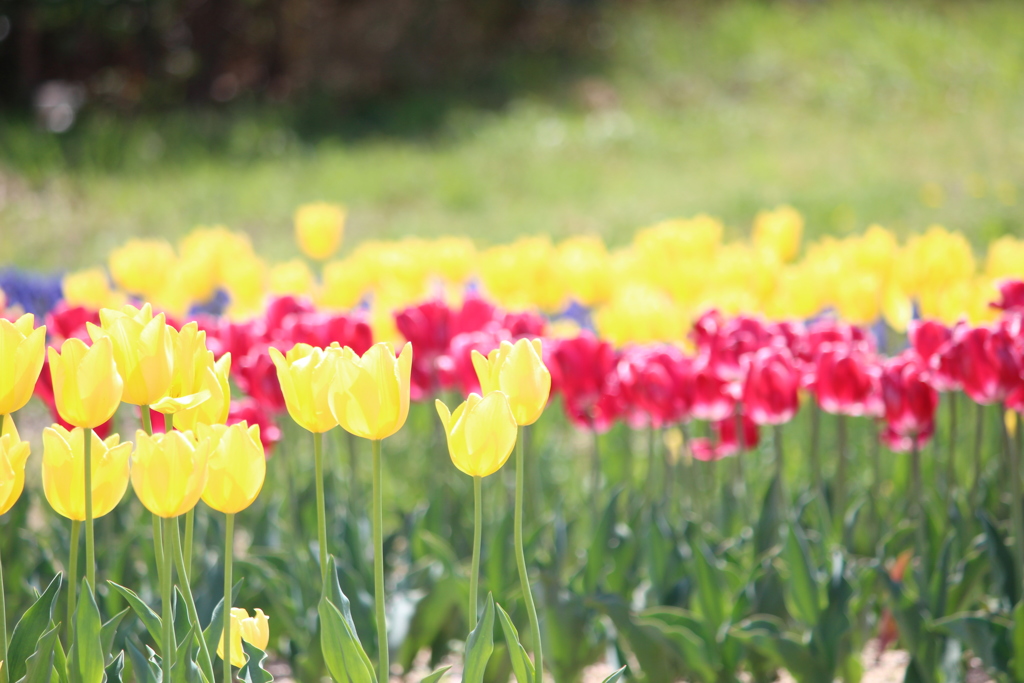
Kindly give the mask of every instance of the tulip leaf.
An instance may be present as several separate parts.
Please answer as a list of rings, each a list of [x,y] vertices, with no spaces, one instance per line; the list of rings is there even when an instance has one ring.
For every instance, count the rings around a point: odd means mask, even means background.
[[[985,536],[985,545],[988,550],[993,573],[1002,590],[1009,605],[1015,605],[1020,599],[1020,590],[1017,583],[1016,570],[1012,555],[1002,536],[989,516],[979,510],[978,516],[982,524]]]
[[[122,651],[117,655],[105,669],[105,677],[106,683],[122,683],[122,675],[124,667],[124,652]]]
[[[243,683],[271,683],[275,678],[263,668],[267,658],[265,652],[254,646],[246,641],[243,641],[243,649],[247,658],[247,662],[238,675],[238,679]]]
[[[506,612],[500,605],[495,604],[500,625],[503,631],[511,661],[512,667],[518,683],[533,683],[535,676],[535,671],[533,663],[530,659],[520,641],[518,631]]]
[[[365,667],[370,673],[375,683],[377,678],[374,672],[374,667],[361,644],[358,633],[351,612],[350,601],[341,588],[337,570],[337,561],[333,554],[330,558],[329,568],[330,576],[329,583],[323,587],[325,591],[330,590],[330,595],[325,596],[340,613],[345,623],[346,629],[357,646],[355,649]],[[385,642],[381,647],[388,647]],[[389,678],[386,672],[383,677]]]
[[[19,620],[12,634],[8,650],[7,661],[4,666],[9,668],[9,681],[18,681],[26,672],[28,658],[39,649],[37,645],[51,623],[56,598],[60,591],[62,583],[62,575],[58,574]]]
[[[24,676],[19,679],[11,678],[21,683],[50,683],[54,668],[54,653],[59,631],[59,625],[48,630],[39,637],[34,651],[24,662]]]
[[[325,662],[332,677],[336,683],[377,683],[372,667],[366,665],[367,657],[352,628],[337,607],[326,597],[322,597],[318,608],[321,624],[321,646]]]
[[[119,625],[131,608],[126,608],[102,625],[101,635],[102,651],[108,654],[113,651],[114,643]]]
[[[217,651],[223,631],[223,614],[224,602],[222,597],[216,605],[211,615],[210,621],[203,633],[203,637],[207,644],[207,648],[211,655]],[[235,604],[238,594],[243,583],[244,579],[241,579],[234,584],[232,591],[232,604]],[[159,637],[155,642],[160,642]]]
[[[781,556],[789,573],[788,590],[784,592],[787,608],[794,617],[804,624],[810,626],[817,626],[820,609],[819,588],[815,578],[806,539],[795,525],[789,525]]]
[[[451,668],[451,666],[447,666],[442,668],[435,671],[423,679],[422,678],[421,683],[437,683]]]
[[[617,683],[625,676],[626,666],[624,666],[619,669],[608,676],[601,683]]]
[[[494,612],[495,614],[493,595],[489,592],[483,616],[477,626],[470,634],[466,644],[463,683],[482,683],[485,675],[487,665],[493,650]]]
[[[157,643],[163,642],[162,623],[161,617],[154,612],[133,590],[108,580],[108,584],[115,590],[124,597],[127,602],[146,628],[153,641]]]
[[[1017,680],[1024,680],[1024,601],[1016,605],[1013,611],[1013,624],[1011,632],[1013,657],[1011,663],[1013,677]]]
[[[199,669],[191,655],[194,645],[195,626],[192,626],[182,641],[175,649],[174,660],[171,673],[171,683],[196,683],[200,680]]]
[[[137,647],[132,640],[128,640],[127,645],[128,653],[132,663],[133,672],[136,683],[159,683],[159,671],[154,669],[152,663]]]
[[[105,660],[101,639],[102,622],[96,601],[87,579],[83,579],[76,612],[74,637],[75,659],[82,683],[103,683]]]

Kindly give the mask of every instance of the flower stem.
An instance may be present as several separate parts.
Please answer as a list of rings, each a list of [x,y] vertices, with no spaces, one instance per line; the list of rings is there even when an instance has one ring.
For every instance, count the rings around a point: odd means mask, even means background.
[[[193,543],[195,516],[195,508],[188,510],[185,516],[184,550],[182,567],[178,570],[185,578],[185,580],[190,582],[192,573],[192,565]]]
[[[233,580],[232,576],[234,524],[234,514],[227,514],[225,526],[224,587],[223,612],[223,674],[223,683],[231,683],[232,677],[231,654],[232,650],[231,631],[231,613]]]
[[[658,430],[652,421],[648,434],[648,456],[647,487],[647,496],[649,501],[653,504],[657,496],[656,492],[657,484],[657,438]]]
[[[69,643],[73,642],[73,633],[74,617],[76,609],[76,601],[78,586],[78,561],[80,538],[81,522],[73,519],[71,527],[70,552],[68,571],[69,577],[68,610],[67,616],[66,631]]]
[[[85,485],[86,539],[86,574],[90,590],[94,593],[96,588],[95,579],[95,561],[94,532],[93,503],[92,480],[92,438],[93,430],[87,427],[84,431],[84,451]]]
[[[372,530],[374,546],[374,569],[375,601],[379,658],[378,680],[387,682],[390,673],[385,604],[383,541],[383,512],[382,489],[381,440],[371,440],[373,468],[372,494],[373,498]]]
[[[325,495],[324,488],[323,445],[323,433],[313,433],[313,445],[315,465],[318,536],[318,550],[321,574],[322,586],[325,591],[328,581],[329,563],[329,555],[327,543]]]
[[[470,579],[470,608],[469,612],[470,630],[474,630],[477,626],[478,600],[478,587],[482,529],[482,478],[474,475],[473,479],[474,489],[474,529],[472,563]]]
[[[833,521],[837,525],[837,529],[842,533],[846,506],[846,474],[848,457],[847,448],[847,434],[846,415],[839,414],[837,419],[838,460],[835,478],[834,503]]]
[[[816,400],[812,400],[810,408],[811,416],[811,440],[809,452],[812,475],[816,494],[820,496],[824,496],[824,486],[822,476],[819,451],[820,435],[820,420],[821,410]]]
[[[172,601],[172,572],[171,563],[172,547],[171,543],[172,531],[169,525],[175,520],[162,519],[163,552],[165,563],[160,577],[161,587],[163,642],[161,663],[164,681],[170,681],[175,649],[174,616]]]
[[[539,623],[528,576],[523,547],[523,522],[522,517],[524,490],[524,437],[525,428],[520,426],[517,442],[516,465],[516,483],[514,515],[514,541],[517,565],[523,597],[529,618],[534,651],[534,659],[535,669],[538,680],[543,680],[543,650]]]
[[[1001,405],[1000,410],[1004,419],[999,420],[1002,426],[1004,445],[1009,466],[1009,490],[1011,498],[1011,528],[1014,536],[1015,562],[1018,578],[1024,571],[1024,530],[1024,502],[1022,496],[1020,456],[1015,447],[1014,440],[1007,429],[1005,417],[1006,411],[1005,405]],[[1018,423],[1017,430],[1022,427]]]
[[[601,464],[600,441],[599,435],[595,427],[592,432],[591,477],[591,489],[590,493],[591,507],[591,516],[594,521],[595,526],[599,524],[600,516],[600,506],[599,502],[601,479]],[[520,429],[520,438],[517,442],[517,448],[522,448],[522,442],[521,438],[524,430]],[[519,487],[517,483],[516,501],[518,501],[519,497]],[[517,459],[520,459],[517,454]]]
[[[4,593],[4,587],[2,565],[2,559],[0,559],[0,661],[7,662],[7,639],[6,616],[6,607]],[[0,666],[0,683],[8,683],[8,674],[7,669]],[[0,415],[0,432],[2,432],[2,425],[3,417]]]
[[[180,531],[177,520],[173,520],[171,531],[172,554],[185,599],[187,611],[191,625],[195,627],[195,631],[200,649],[200,664],[204,672],[212,683],[214,674],[211,655],[205,639],[202,635],[202,630],[190,583],[190,579],[183,553],[181,544]]]
[[[945,506],[947,514],[952,503],[956,479],[956,455],[958,431],[957,426],[957,395],[954,391],[948,394],[949,418],[949,428],[945,499]]]
[[[975,440],[974,443],[974,461],[975,469],[971,499],[974,505],[977,506],[981,505],[982,491],[981,484],[984,470],[982,454],[983,436],[984,438],[985,406],[979,403],[976,408]]]

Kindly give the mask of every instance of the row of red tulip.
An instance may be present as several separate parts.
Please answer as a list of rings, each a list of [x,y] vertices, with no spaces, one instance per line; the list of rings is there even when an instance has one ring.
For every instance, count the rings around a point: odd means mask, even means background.
[[[950,328],[933,321],[914,321],[908,333],[909,347],[891,357],[879,352],[873,337],[865,330],[828,317],[809,322],[772,322],[749,316],[726,318],[713,310],[700,317],[691,332],[692,354],[672,345],[633,346],[619,349],[585,331],[570,338],[550,337],[544,344],[545,361],[552,374],[552,395],[560,394],[569,420],[582,428],[602,432],[621,419],[633,426],[665,427],[695,419],[712,422],[714,438],[694,440],[692,451],[699,459],[716,459],[757,444],[759,426],[787,423],[798,411],[801,393],[810,394],[825,413],[871,417],[884,421],[883,440],[894,450],[905,451],[928,440],[933,432],[939,392],[962,391],[978,404],[1004,403],[1009,409],[1024,410],[1024,282],[1006,282],[994,307],[1004,310],[999,322],[976,328],[962,323]],[[285,350],[300,342],[322,347],[336,342],[362,353],[373,343],[373,331],[359,314],[326,314],[294,296],[272,300],[261,317],[242,323],[216,318],[199,319],[214,355],[232,354],[232,378],[249,399],[233,402],[230,422],[246,420],[260,424],[267,448],[280,437],[275,421],[284,410],[284,401],[268,349],[274,347]],[[504,339],[542,337],[548,332],[546,319],[533,312],[510,313],[472,295],[456,308],[436,299],[395,313],[396,328],[417,350],[412,371],[412,399],[423,400],[448,390],[479,391],[470,351],[490,352]],[[55,340],[85,334],[85,321],[98,321],[95,312],[62,306],[48,315],[47,326]],[[54,401],[46,368],[35,392],[52,407]],[[736,430],[740,421],[744,426],[742,440]]]

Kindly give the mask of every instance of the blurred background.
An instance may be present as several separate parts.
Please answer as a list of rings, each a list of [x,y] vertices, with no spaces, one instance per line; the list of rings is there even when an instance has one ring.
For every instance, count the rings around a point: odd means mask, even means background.
[[[635,229],[663,218],[708,213],[724,218],[732,237],[746,234],[757,210],[788,202],[806,215],[808,236],[851,233],[878,222],[902,235],[938,223],[963,231],[979,244],[1004,234],[1020,234],[1024,163],[1024,4],[1017,2],[817,2],[549,0],[0,0],[0,263],[56,271],[98,263],[128,235],[179,236],[199,224],[249,230],[260,252],[284,257],[295,251],[290,222],[296,205],[320,199],[348,204],[347,249],[364,238],[466,233],[485,245],[531,233],[601,235],[612,245],[627,242]]]

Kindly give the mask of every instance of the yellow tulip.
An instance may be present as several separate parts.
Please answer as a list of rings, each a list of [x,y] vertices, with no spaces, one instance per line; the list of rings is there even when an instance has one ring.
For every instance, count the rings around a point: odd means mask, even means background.
[[[258,649],[265,652],[269,644],[269,617],[260,609],[255,609],[252,618],[244,608],[231,608],[231,662],[234,667],[240,668],[245,666],[247,661],[244,652],[242,642],[243,640]],[[224,659],[224,639],[223,628],[217,651],[217,656]]]
[[[323,266],[322,277],[322,285],[318,294],[317,302],[320,307],[337,310],[345,310],[355,307],[369,290],[372,283],[372,276],[365,267],[354,258],[333,261]]]
[[[507,396],[513,414],[519,426],[531,425],[539,418],[547,403],[551,385],[551,376],[542,359],[542,343],[540,339],[529,340],[521,339],[514,344],[504,341],[486,357],[474,350],[472,354],[472,361],[484,394],[489,394],[494,391],[501,391]]]
[[[781,206],[772,211],[762,211],[757,214],[754,222],[752,239],[756,249],[770,252],[781,262],[785,263],[793,260],[799,252],[804,223],[802,215],[792,207],[786,206]]]
[[[277,375],[289,413],[296,423],[310,432],[319,433],[328,431],[339,424],[330,411],[329,394],[335,375],[336,359],[341,350],[337,345],[326,350],[300,343],[296,345],[284,356],[277,348],[270,348],[269,353],[277,369]]]
[[[645,284],[630,284],[618,289],[610,302],[597,310],[595,314],[595,323],[601,335],[613,343],[620,346],[630,342],[643,343],[681,340],[685,334],[686,318],[669,296],[659,289]]]
[[[226,514],[235,514],[249,507],[258,496],[264,483],[266,472],[266,460],[258,425],[248,426],[244,421],[230,426],[218,425],[198,425],[198,439],[210,441],[207,480],[201,499],[213,509]]]
[[[991,242],[988,247],[985,269],[986,275],[992,279],[999,279],[1008,278],[1019,279],[1024,278],[1024,241],[1009,235],[1005,235]]]
[[[113,344],[110,338],[105,336],[98,339],[89,348],[78,337],[65,340],[59,352],[53,348],[48,349],[49,364],[53,383],[54,397],[58,413],[65,421],[77,427],[95,428],[111,418],[122,399],[123,383],[115,361]]]
[[[14,322],[0,318],[0,414],[10,414],[22,408],[30,399],[44,360],[46,327],[33,328],[34,318],[32,314],[24,314]]]
[[[140,310],[128,304],[120,310],[104,309],[100,311],[101,327],[87,322],[87,330],[94,343],[103,338],[111,339],[118,372],[123,380],[124,386],[122,401],[136,405],[147,405],[155,403],[166,396],[170,388],[173,374],[174,349],[172,336],[163,313],[154,316],[150,304],[145,304]]]
[[[119,288],[131,294],[148,296],[162,289],[177,260],[173,245],[163,240],[154,240],[132,239],[110,253],[109,266],[112,278]]]
[[[433,241],[428,248],[429,260],[432,270],[448,282],[454,284],[463,284],[469,279],[474,269],[476,254],[476,249],[472,241],[467,238],[451,237],[442,237]]]
[[[381,342],[371,347],[361,358],[349,347],[344,347],[338,355],[336,363],[336,377],[329,394],[329,407],[337,423],[348,432],[365,439],[380,440],[392,435],[402,427],[407,419],[409,407],[412,354],[413,350],[411,344],[406,343],[397,359],[389,343]]]
[[[113,289],[106,271],[100,267],[96,267],[79,271],[65,275],[62,281],[62,289],[64,301],[71,306],[82,306],[93,309],[108,307],[118,307],[123,305],[125,298],[124,294]]]
[[[581,304],[590,306],[604,302],[611,296],[613,281],[611,277],[610,258],[604,243],[599,237],[588,236],[571,238],[562,242],[558,247],[556,271],[569,295]]]
[[[195,386],[202,393],[209,393],[209,398],[196,405],[188,407],[175,414],[175,425],[181,428],[195,431],[199,424],[213,425],[218,424],[225,424],[229,415],[231,398],[229,377],[232,357],[229,352],[213,363],[211,354],[202,366],[202,375]]]
[[[315,282],[313,274],[306,262],[300,259],[294,259],[272,266],[270,270],[270,293],[277,295],[307,295],[313,291]]]
[[[493,391],[482,397],[474,392],[451,413],[443,402],[436,400],[435,404],[446,434],[450,456],[456,467],[465,474],[476,477],[486,477],[498,471],[508,459],[515,445],[517,436],[517,424],[506,396],[501,391]]]
[[[0,438],[0,515],[4,514],[10,510],[19,498],[24,488],[25,471],[25,465],[30,453],[30,446],[28,442],[21,441],[14,422],[9,414],[4,418],[2,434]]]
[[[136,450],[131,460],[131,482],[136,494],[146,509],[159,517],[172,518],[185,514],[198,503],[206,484],[209,442],[198,440],[192,432],[174,430],[168,433],[150,436],[140,429],[137,433]]]
[[[347,210],[341,205],[322,202],[301,205],[296,211],[294,218],[295,233],[300,249],[310,258],[317,260],[327,260],[339,247],[342,240]]]
[[[194,430],[197,423],[222,424],[226,421],[229,409],[230,391],[228,375],[231,361],[230,354],[226,354],[215,364],[213,353],[206,348],[206,332],[199,329],[194,321],[183,326],[180,332],[168,327],[174,350],[174,370],[170,388],[166,397],[151,405],[153,409],[165,414],[174,414],[177,428]]]
[[[253,253],[242,253],[229,260],[222,263],[222,271],[223,283],[231,298],[230,317],[236,319],[261,312],[268,282],[267,268],[265,262]]]
[[[84,449],[85,429],[77,427],[70,431],[57,424],[43,430],[43,441],[44,451],[42,469],[44,493],[51,507],[59,514],[71,520],[86,521]],[[121,443],[118,435],[114,434],[103,440],[91,432],[92,492],[93,516],[98,519],[113,510],[125,493],[129,480],[129,461],[132,443],[128,442]]]

